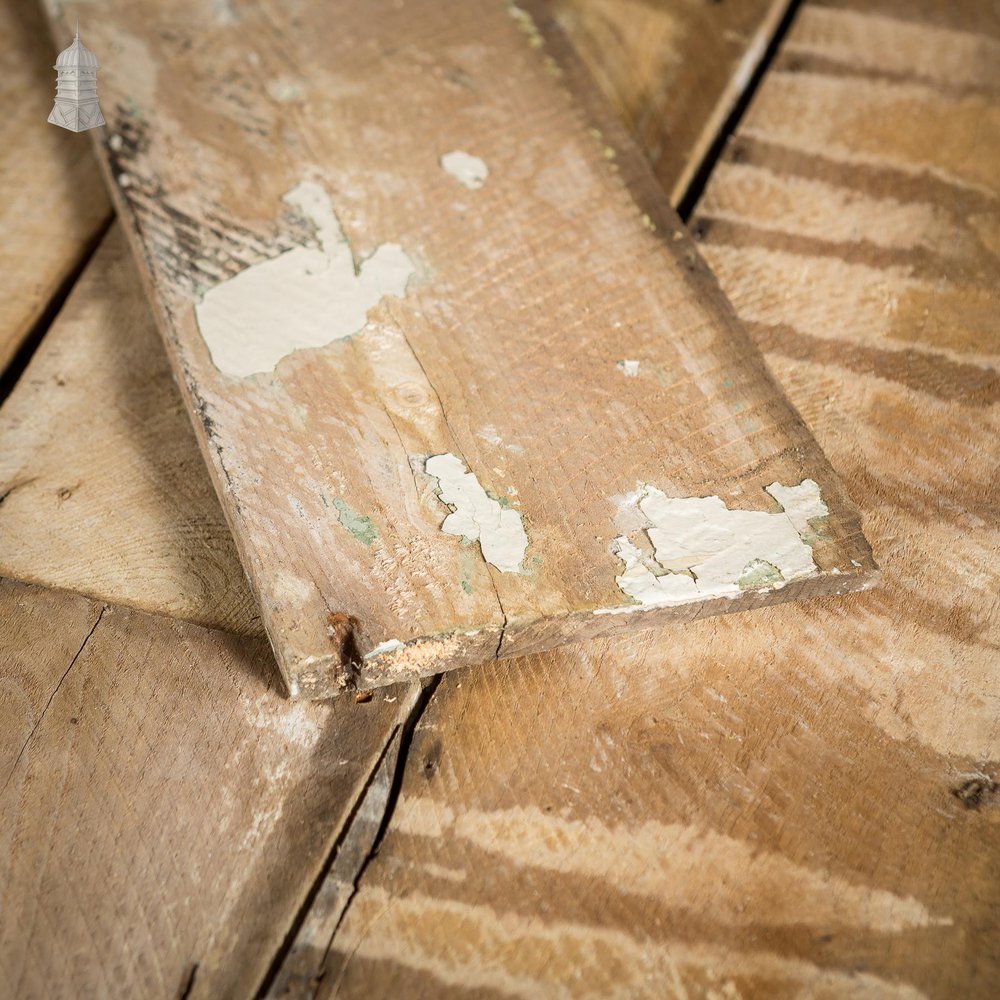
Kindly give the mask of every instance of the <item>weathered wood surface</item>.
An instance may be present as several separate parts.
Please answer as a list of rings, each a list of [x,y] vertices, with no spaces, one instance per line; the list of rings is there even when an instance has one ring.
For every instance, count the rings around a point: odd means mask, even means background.
[[[242,634],[262,635],[259,616],[150,315],[132,257],[117,225],[108,235],[63,307],[0,414],[0,575],[61,588]]]
[[[415,733],[398,808],[333,943],[318,996],[777,997],[992,998],[1000,994],[1000,850],[996,835],[1000,818],[1000,599],[997,442],[1000,438],[1000,311],[997,307],[1000,110],[1000,15],[994,5],[881,3],[806,4],[707,191],[695,221],[706,255],[784,385],[864,511],[884,582],[871,593],[692,624],[657,636],[621,638],[444,678]]]
[[[318,696],[598,634],[862,586],[873,568],[852,507],[810,436],[773,385],[714,282],[684,238],[650,227],[546,60],[531,46],[530,24],[495,1],[237,9],[198,0],[162,5],[105,4],[92,47],[111,52],[100,91],[112,135],[105,149],[126,226],[135,237],[157,315],[277,657],[293,695]],[[818,570],[783,587],[649,609],[635,604],[615,579],[626,568],[614,550],[621,499],[648,484],[680,498],[717,495],[732,508],[775,512],[766,484],[797,485],[808,478],[818,482],[830,510],[825,542],[814,549]],[[397,280],[404,252],[417,272],[405,290],[383,300],[360,335],[259,363],[260,353],[226,355],[227,336],[244,344],[259,275],[344,267],[348,283],[362,260],[375,272],[392,257],[384,289]],[[441,526],[449,510],[423,460],[451,453],[492,492],[490,515],[523,520],[529,539],[523,559],[501,573]],[[439,162],[456,148],[482,156],[491,171],[482,188],[467,191]],[[324,294],[287,304],[295,336],[315,325]],[[657,383],[627,377],[617,365],[628,358],[664,374]],[[313,216],[325,259],[300,216]],[[258,343],[273,352],[279,326]],[[63,23],[74,21],[76,5],[65,3]],[[289,222],[285,194],[300,218]],[[262,293],[254,315],[272,300]]]
[[[681,204],[706,156],[757,69],[779,25],[791,5],[789,0],[728,0],[724,3],[697,3],[674,0],[527,0],[526,6],[534,12],[549,13],[564,32],[601,91],[640,146],[675,207]]]
[[[230,534],[200,457],[135,271],[123,258],[122,237],[111,234],[74,291],[0,416],[0,574],[240,633],[256,634],[262,627]],[[652,37],[677,41],[669,60],[686,79],[698,79],[701,86],[676,90],[667,106],[653,108],[658,89],[652,74],[655,63],[641,63],[650,75],[644,98],[637,83],[627,105],[634,116],[684,115],[694,120],[701,112],[684,102],[703,102],[708,63],[719,75],[715,90],[733,87],[723,76],[725,63],[711,60],[705,46],[732,45],[731,31],[748,29],[753,11],[739,12],[742,27],[709,32],[684,19],[696,16],[692,8],[677,4],[642,9],[658,26]],[[596,9],[563,7],[555,8],[577,50],[588,63],[607,22],[595,21]],[[679,180],[682,163],[672,154],[658,162],[658,174],[669,190]],[[733,18],[740,4],[704,8],[712,18]],[[635,190],[652,212],[662,192]],[[543,31],[550,30],[537,3],[532,5]],[[601,15],[612,19],[625,7],[602,8]],[[604,122],[605,139],[614,143],[613,123]],[[73,214],[51,212],[68,228]],[[51,62],[47,53],[35,62]],[[677,174],[665,175],[672,163]],[[627,164],[622,177],[631,180]]]
[[[18,0],[4,0],[0,5],[0,107],[4,108],[0,121],[0,370],[1,374],[39,321],[53,297],[72,276],[112,212],[88,138],[46,124],[55,94],[54,51],[39,5]]]
[[[386,689],[362,705],[346,698],[326,705],[291,704],[282,696],[266,643],[91,602],[83,597],[0,582],[0,678],[0,993],[5,997],[242,997],[256,994],[335,842],[350,835],[354,808],[414,704],[416,688]]]

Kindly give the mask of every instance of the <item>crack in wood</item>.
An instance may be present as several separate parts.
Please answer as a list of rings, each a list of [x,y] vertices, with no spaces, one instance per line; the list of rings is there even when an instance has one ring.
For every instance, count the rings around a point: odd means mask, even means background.
[[[326,974],[326,963],[342,921],[357,891],[358,884],[369,863],[376,854],[393,815],[401,790],[413,734],[442,678],[440,674],[409,690],[411,704],[403,721],[393,726],[330,853],[257,993],[258,1000],[303,1000],[314,997]]]
[[[108,605],[103,605],[95,621],[52,692],[26,738],[13,763],[3,786],[0,790],[0,796],[5,791],[17,770],[18,765],[26,749],[67,677],[86,647],[108,609]]]

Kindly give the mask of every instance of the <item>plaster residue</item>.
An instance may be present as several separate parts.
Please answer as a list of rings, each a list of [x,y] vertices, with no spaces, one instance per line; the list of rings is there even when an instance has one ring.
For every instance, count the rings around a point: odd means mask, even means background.
[[[314,224],[321,249],[296,247],[272,259],[252,266],[207,292],[196,308],[197,322],[216,366],[226,374],[241,377],[272,371],[280,360],[295,350],[321,347],[359,332],[367,322],[367,312],[388,295],[402,297],[415,266],[398,244],[384,243],[358,267],[326,192],[317,183],[302,182],[282,199]]]
[[[405,644],[396,639],[390,639],[380,643],[371,649],[368,653],[364,654],[364,660],[376,658],[384,654],[398,651],[405,648]]]
[[[481,188],[489,174],[487,164],[480,158],[463,151],[452,151],[440,157],[440,163],[443,169],[467,188],[473,190]]]
[[[307,86],[303,80],[289,77],[282,77],[270,81],[267,85],[268,94],[275,100],[281,103],[294,103],[302,100],[306,94]]]
[[[527,546],[527,538],[520,513],[489,497],[474,474],[468,471],[462,460],[450,453],[430,457],[425,464],[425,472],[438,480],[440,499],[453,509],[441,526],[441,531],[479,542],[483,556],[487,562],[502,572],[519,572]]]
[[[648,485],[633,499],[647,524],[631,537],[617,536],[612,549],[624,564],[624,570],[615,578],[621,590],[640,604],[650,606],[675,605],[698,599],[737,595],[746,589],[779,588],[792,580],[817,572],[807,537],[811,534],[810,519],[826,516],[828,511],[816,482],[807,479],[797,486],[786,487],[775,483],[765,489],[784,508],[779,512],[730,510],[719,497],[673,498]],[[628,609],[603,610],[603,614]],[[644,533],[649,546],[642,547]]]
[[[621,370],[626,377],[637,377],[639,373],[640,363],[638,360],[628,359],[624,359],[617,362],[618,369]]]

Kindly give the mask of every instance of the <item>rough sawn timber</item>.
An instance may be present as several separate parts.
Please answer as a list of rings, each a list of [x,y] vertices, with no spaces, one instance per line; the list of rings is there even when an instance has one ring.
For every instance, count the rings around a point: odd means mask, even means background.
[[[0,374],[4,371],[44,316],[53,299],[72,277],[111,216],[111,207],[88,138],[45,123],[55,95],[54,49],[37,3],[5,0],[0,5],[0,92],[0,224]]]
[[[0,993],[6,998],[206,998],[255,996],[337,843],[352,831],[355,807],[416,704],[418,685],[383,690],[361,705],[348,698],[322,704],[292,703],[283,697],[267,643],[90,601],[84,597],[2,581],[0,590],[0,874]]]
[[[658,635],[622,637],[444,678],[415,732],[398,808],[318,973],[312,997],[525,997],[773,1000],[776,996],[875,1000],[991,1000],[1000,994],[1000,701],[996,682],[1000,650],[1000,466],[1000,309],[997,302],[1000,111],[1000,19],[996,5],[858,1],[805,5],[706,192],[692,223],[726,291],[760,340],[768,362],[860,503],[884,580],[870,593],[701,622]]]
[[[0,576],[69,590],[240,634],[262,635],[258,611],[173,379],[121,228],[115,224],[79,279],[0,413]]]
[[[156,315],[281,668],[292,695],[313,697],[559,645],[564,641],[866,586],[874,568],[855,513],[825,459],[773,382],[712,278],[670,214],[646,218],[616,173],[613,150],[591,131],[521,13],[493,0],[286,7],[265,3],[235,14],[205,0],[163,6],[120,2],[105,4],[92,47],[120,46],[121,56],[102,76],[102,99],[111,134],[103,150],[126,229],[134,240]],[[764,486],[817,481],[830,512],[813,572],[783,587],[651,608],[635,604],[615,582],[625,567],[613,550],[621,499],[648,485],[676,497],[718,496],[731,508],[776,511]],[[276,300],[254,283],[300,263],[306,275],[326,270],[315,240],[332,267],[396,265],[387,288],[412,264],[409,285],[372,306],[356,335],[281,357],[285,336],[303,336],[349,303],[345,297],[280,300],[289,317],[268,331],[261,353],[224,361],[227,338],[245,347],[245,332]],[[441,524],[450,512],[424,462],[453,453],[486,491],[481,500],[524,522],[528,544],[516,571],[499,571]],[[483,158],[490,172],[485,184],[472,191],[442,167],[442,156],[459,149]],[[623,375],[622,360],[637,359],[664,374],[656,385]],[[236,308],[208,320],[218,290]],[[64,31],[78,8],[62,4]]]
[[[525,0],[524,6],[537,16],[546,37],[545,14],[559,26],[600,90],[640,146],[675,207],[680,206],[726,122],[761,63],[782,20],[791,6],[791,0],[727,0],[723,3],[694,3],[681,0]]]

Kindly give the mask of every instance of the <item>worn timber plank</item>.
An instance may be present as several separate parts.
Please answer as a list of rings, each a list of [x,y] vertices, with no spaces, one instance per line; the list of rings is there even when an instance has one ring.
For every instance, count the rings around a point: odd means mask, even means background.
[[[1000,136],[1000,21],[995,6],[876,3],[807,3],[707,190],[694,222],[706,255],[782,383],[860,503],[885,578],[872,593],[696,623],[668,634],[618,638],[444,679],[415,732],[397,811],[334,940],[316,996],[739,997],[993,998],[1000,992],[1000,847],[1000,708],[995,677],[1000,647],[998,481],[1000,426],[1000,314],[996,301],[1000,185],[992,166]]]
[[[362,705],[346,699],[324,705],[290,704],[279,690],[267,644],[24,585],[0,582],[1,674],[0,735],[0,985],[4,997],[248,997],[255,994],[337,840],[349,835],[354,808],[414,704],[416,688],[387,689]],[[21,751],[11,756],[7,742],[16,735]]]
[[[601,91],[643,151],[674,206],[680,206],[702,164],[758,68],[777,29],[791,6],[790,0],[728,0],[724,3],[694,3],[681,0],[527,0],[525,6],[543,20],[547,13],[564,33]]]
[[[88,266],[0,414],[0,575],[81,592],[91,596],[243,634],[262,635],[258,611],[175,386],[122,232],[115,226]]]
[[[255,634],[262,626],[207,472],[200,471],[201,461],[136,275],[122,259],[121,236],[112,235],[95,258],[0,417],[0,494],[0,574],[240,633]],[[723,76],[730,63],[712,53],[730,52],[737,32],[747,46],[743,66],[753,61],[753,40],[765,26],[764,6],[730,4],[695,10],[679,2],[626,12],[653,20],[648,36],[677,44],[667,59],[685,79],[699,84],[675,90],[669,102],[658,101],[657,72],[667,72],[658,60],[607,63],[610,73],[648,73],[649,86],[635,82],[624,96],[630,123],[661,121],[667,133],[683,109],[683,124],[702,117],[710,64],[716,92],[733,90],[738,82]],[[554,8],[577,52],[590,65],[599,42],[625,7],[597,8],[584,4]],[[657,175],[668,190],[681,187],[682,162],[671,144],[657,163]],[[559,41],[539,4],[528,5],[556,52]],[[739,19],[707,32],[696,18]],[[633,189],[652,212],[662,193]],[[576,93],[584,89],[569,59],[564,66]],[[604,139],[616,145],[613,123],[603,122]],[[632,181],[620,150],[616,158],[626,181]],[[72,211],[60,216],[63,227],[72,227]],[[653,137],[647,128],[643,145],[648,154]],[[587,114],[598,114],[596,102],[590,101]],[[35,62],[50,62],[47,50]]]
[[[546,61],[500,2],[236,9],[190,0],[170,7],[109,3],[91,37],[95,50],[121,48],[101,77],[111,136],[104,150],[128,231],[135,237],[157,315],[278,659],[293,695],[318,696],[598,634],[865,585],[873,567],[853,509],[803,425],[775,388],[710,276],[682,235],[652,230]],[[756,572],[768,553],[756,553],[730,599],[677,577],[664,585],[621,546],[636,491],[655,487],[674,497],[717,496],[732,508],[781,514],[764,486],[808,481],[817,482],[830,511],[815,566],[778,590]],[[649,608],[622,584],[631,558],[660,603]],[[474,152],[490,169],[482,187],[464,162],[445,157],[456,149]],[[665,373],[656,386],[630,377],[630,358]],[[248,105],[245,96],[262,80],[278,82]],[[665,589],[686,589],[684,603],[663,604]],[[310,273],[329,273],[316,299]],[[61,4],[65,25],[77,7]]]
[[[43,315],[52,299],[73,275],[110,216],[111,209],[88,138],[46,124],[55,93],[54,52],[39,5],[12,0],[0,1],[0,106],[4,107],[0,122],[0,374],[4,371]]]

